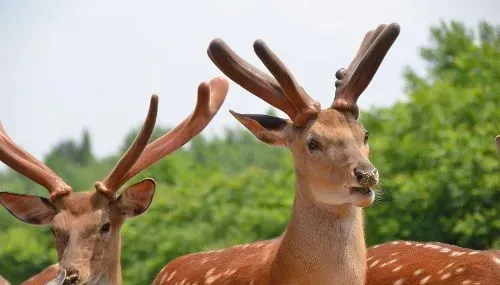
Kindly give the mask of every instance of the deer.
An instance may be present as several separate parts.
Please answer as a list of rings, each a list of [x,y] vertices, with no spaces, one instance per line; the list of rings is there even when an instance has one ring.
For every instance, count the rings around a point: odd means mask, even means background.
[[[0,192],[0,203],[14,216],[25,223],[37,225],[50,225],[53,233],[60,272],[50,284],[81,285],[121,285],[122,281],[120,260],[121,250],[120,228],[126,220],[144,213],[152,202],[156,185],[154,179],[148,178],[126,187],[117,194],[124,184],[138,174],[181,147],[202,131],[217,113],[225,99],[229,85],[224,77],[216,77],[209,81],[200,83],[198,87],[197,102],[193,112],[176,127],[149,144],[156,120],[158,105],[158,95],[152,95],[146,118],[139,132],[130,146],[111,171],[102,181],[96,181],[94,190],[82,192],[73,192],[71,187],[47,166],[16,144],[8,135],[0,122],[0,160],[12,169],[48,190],[49,198],[31,195]]]
[[[185,255],[172,260],[159,272],[154,281],[153,285],[202,285],[242,284],[259,285],[345,284],[362,285],[365,281],[366,255],[362,208],[370,206],[374,200],[374,193],[379,180],[378,171],[369,160],[368,132],[358,121],[359,109],[356,102],[375,74],[382,61],[401,30],[396,22],[388,25],[381,25],[366,34],[358,51],[348,68],[337,71],[335,99],[330,107],[322,110],[320,104],[307,95],[284,64],[261,39],[254,42],[254,49],[257,55],[271,73],[272,77],[254,67],[237,55],[219,38],[213,40],[208,47],[208,56],[225,75],[251,93],[287,114],[290,120],[266,115],[230,113],[261,141],[273,146],[281,146],[289,149],[293,158],[296,177],[295,195],[290,220],[283,234],[274,239],[239,245],[224,249]]]
[[[367,285],[423,285],[427,284],[452,285],[459,284],[468,285],[493,285],[500,284],[500,250],[477,250],[436,242],[399,241],[398,240],[381,244],[368,248],[367,255],[368,268],[367,273]],[[496,151],[500,154],[500,134],[495,139]]]

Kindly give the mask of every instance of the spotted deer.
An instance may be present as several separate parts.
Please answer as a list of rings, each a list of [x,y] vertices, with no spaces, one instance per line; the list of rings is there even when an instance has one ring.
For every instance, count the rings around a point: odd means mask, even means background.
[[[500,250],[485,250],[481,251],[435,242],[426,243],[409,241],[394,241],[374,246],[368,249],[367,256],[368,269],[367,274],[367,285],[483,285],[500,285]]]
[[[309,97],[278,57],[260,39],[254,43],[254,51],[272,74],[274,78],[255,68],[238,56],[220,39],[213,40],[208,47],[208,55],[218,68],[235,82],[253,94],[286,113],[291,121],[264,115],[242,114],[230,111],[236,118],[260,140],[270,145],[287,147],[291,152],[294,162],[296,177],[296,188],[290,221],[283,235],[275,239],[235,246],[227,249],[197,253],[180,257],[167,264],[152,283],[156,285],[200,285],[243,284],[247,285],[284,284],[364,284],[365,278],[366,251],[364,236],[362,207],[370,206],[374,199],[373,188],[377,186],[379,178],[377,170],[368,159],[368,133],[357,120],[359,111],[356,102],[371,80],[389,49],[399,34],[399,26],[395,23],[388,25],[381,25],[367,33],[356,55],[348,68],[336,72],[337,77],[335,98],[330,108],[321,110],[320,104]]]
[[[198,99],[194,111],[179,125],[153,142],[148,144],[155,124],[159,98],[153,94],[144,124],[128,150],[121,158],[108,176],[103,180],[95,183],[95,191],[76,192],[49,168],[15,143],[7,134],[0,123],[0,161],[47,189],[50,194],[50,199],[37,196],[0,192],[0,202],[10,213],[23,222],[38,225],[50,225],[53,230],[59,265],[64,284],[109,285],[122,285],[120,260],[121,248],[120,229],[127,218],[139,215],[147,210],[152,200],[155,189],[155,182],[151,179],[145,179],[122,190],[120,196],[116,195],[118,191],[127,181],[186,143],[203,130],[215,115],[223,103],[228,90],[228,81],[223,78],[215,78],[208,82],[201,83],[198,88]]]
[[[427,284],[446,285],[496,285],[500,284],[500,250],[486,250],[480,251],[437,242],[394,241],[370,247],[367,252],[368,269],[367,274],[367,285],[423,285]],[[500,135],[495,138],[496,149],[500,154]]]

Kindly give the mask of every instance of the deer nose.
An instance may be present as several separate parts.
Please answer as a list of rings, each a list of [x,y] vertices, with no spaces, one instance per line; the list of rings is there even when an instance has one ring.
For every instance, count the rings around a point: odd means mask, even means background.
[[[372,167],[368,169],[368,170],[364,168],[354,168],[353,172],[357,182],[363,187],[372,187],[378,184],[378,171],[376,168]]]

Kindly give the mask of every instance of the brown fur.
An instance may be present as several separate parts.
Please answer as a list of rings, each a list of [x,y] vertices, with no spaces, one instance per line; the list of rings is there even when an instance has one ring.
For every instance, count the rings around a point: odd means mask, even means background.
[[[297,128],[289,122],[284,127],[276,128],[274,123],[266,128],[264,121],[260,121],[254,116],[234,114],[237,118],[241,122],[260,139],[273,145],[285,146],[292,152],[296,173],[296,189],[291,218],[284,234],[277,239],[236,246],[227,249],[193,254],[178,258],[167,264],[157,276],[153,284],[158,285],[188,284],[195,285],[250,284],[257,285],[302,284],[359,285],[364,284],[365,266],[365,250],[362,209],[358,206],[369,206],[373,200],[350,193],[349,187],[359,186],[352,172],[355,167],[368,168],[373,167],[367,158],[369,150],[368,145],[364,143],[365,130],[350,113],[328,109],[322,111],[303,128]],[[314,136],[321,150],[311,151],[307,148],[308,142]]]
[[[369,248],[367,254],[368,260],[367,285],[432,285],[446,285],[467,284],[496,285],[500,284],[500,251],[496,250],[477,251],[470,249],[436,242],[427,243],[400,241],[386,243]]]

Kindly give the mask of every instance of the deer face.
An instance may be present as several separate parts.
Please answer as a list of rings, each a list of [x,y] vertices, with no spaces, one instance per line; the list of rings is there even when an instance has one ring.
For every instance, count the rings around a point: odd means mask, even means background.
[[[368,143],[368,133],[351,113],[338,111],[333,109],[327,109],[320,112],[316,118],[311,120],[303,127],[296,127],[289,121],[269,116],[259,115],[244,115],[233,113],[239,121],[243,124],[262,141],[268,144],[287,147],[291,152],[294,159],[296,173],[307,186],[301,189],[310,189],[306,196],[320,203],[332,205],[352,204],[362,207],[370,206],[374,199],[374,194],[371,189],[378,184],[378,174],[377,170],[368,159],[369,148]]]
[[[76,192],[60,197],[52,203],[46,198],[35,196],[6,193],[0,193],[0,203],[19,219],[27,223],[39,225],[50,225],[54,236],[60,268],[66,272],[65,284],[109,284],[107,277],[116,275],[119,269],[116,265],[120,259],[120,229],[127,217],[135,217],[145,212],[149,206],[154,195],[155,185],[154,181],[149,178],[125,189],[118,198],[112,199],[99,192]]]
[[[366,34],[357,53],[348,68],[337,70],[335,98],[330,108],[322,110],[319,103],[311,98],[299,84],[290,71],[274,52],[261,40],[256,40],[253,45],[255,53],[271,73],[272,77],[245,61],[226,45],[222,39],[214,39],[210,44],[207,51],[210,58],[219,69],[242,87],[287,114],[291,120],[285,120],[269,116],[231,113],[259,139],[269,144],[285,146],[291,151],[294,158],[298,183],[305,183],[301,189],[309,189],[309,193],[302,193],[318,202],[331,205],[353,204],[362,207],[372,205],[374,198],[372,189],[378,182],[378,172],[368,159],[367,131],[357,122],[358,112],[357,100],[369,84],[389,49],[399,34],[399,24],[393,23],[388,25],[381,25]]]

